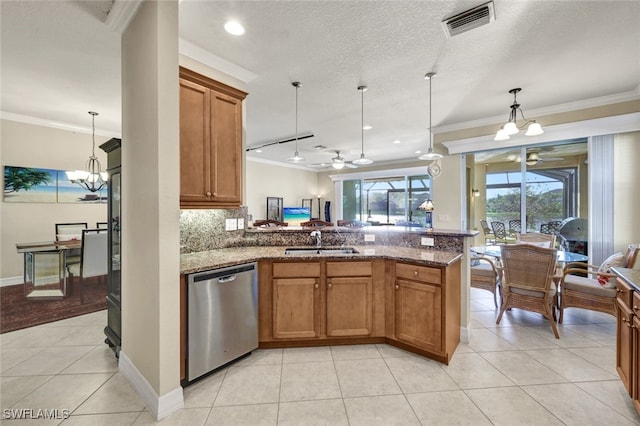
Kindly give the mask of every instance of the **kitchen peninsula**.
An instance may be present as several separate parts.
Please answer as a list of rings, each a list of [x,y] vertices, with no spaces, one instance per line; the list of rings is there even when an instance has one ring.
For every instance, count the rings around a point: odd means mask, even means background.
[[[477,231],[430,231],[405,228],[386,229],[329,227],[321,229],[323,248],[353,248],[354,253],[332,252],[308,254],[285,254],[287,248],[316,247],[309,234],[314,229],[294,227],[245,230],[241,239],[235,240],[235,246],[181,254],[182,353],[181,368],[184,377],[186,357],[187,328],[185,324],[186,312],[186,276],[193,273],[254,262],[258,263],[258,312],[259,348],[377,343],[387,343],[448,364],[460,340],[461,279],[464,239],[476,235]]]

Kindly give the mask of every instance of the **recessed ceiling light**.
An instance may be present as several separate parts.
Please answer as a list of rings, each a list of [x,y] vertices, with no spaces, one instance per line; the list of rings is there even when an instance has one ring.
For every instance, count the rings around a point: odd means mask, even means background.
[[[416,153],[414,154],[419,154],[423,151],[420,150],[418,150],[414,152]]]
[[[224,26],[225,30],[229,33],[233,35],[240,35],[244,34],[245,30],[244,28],[239,22],[235,21],[228,21]]]
[[[401,143],[400,140],[393,140],[392,143],[395,144],[399,144]]]
[[[313,146],[313,149],[318,150],[323,150],[327,148],[326,146],[322,145],[317,145]]]
[[[257,153],[261,153],[264,152],[260,149],[256,149],[255,152]]]
[[[363,129],[366,130],[371,130],[372,128],[372,126],[368,125],[363,126]]]

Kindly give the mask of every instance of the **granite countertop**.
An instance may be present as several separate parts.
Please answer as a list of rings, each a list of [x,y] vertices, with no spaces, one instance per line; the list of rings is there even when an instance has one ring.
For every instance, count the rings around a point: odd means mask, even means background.
[[[381,233],[385,232],[400,233],[435,235],[455,237],[473,237],[479,234],[480,231],[476,230],[440,229],[427,230],[426,228],[397,226],[389,225],[381,226],[368,226],[359,228],[353,227],[345,227],[339,226],[325,227],[319,228],[324,232],[357,233]],[[252,233],[307,233],[317,228],[310,227],[292,226],[281,227],[268,227],[248,228],[245,232]]]
[[[617,267],[611,267],[612,271],[627,283],[636,289],[636,291],[640,291],[640,270]]]
[[[462,258],[461,254],[453,252],[394,246],[368,245],[364,246],[348,246],[355,248],[359,253],[347,254],[297,255],[285,255],[286,246],[263,246],[226,248],[182,254],[180,259],[180,274],[188,274],[223,267],[232,266],[264,259],[275,260],[317,260],[321,258],[347,258],[355,260],[373,258],[386,258],[421,263],[428,266],[447,266],[454,263]]]

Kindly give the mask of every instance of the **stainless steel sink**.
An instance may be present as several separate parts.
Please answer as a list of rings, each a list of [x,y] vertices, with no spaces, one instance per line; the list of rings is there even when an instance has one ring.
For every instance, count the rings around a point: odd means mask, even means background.
[[[290,255],[312,255],[335,254],[353,254],[359,252],[354,248],[350,247],[320,248],[301,247],[299,248],[289,248],[285,249],[285,254]]]

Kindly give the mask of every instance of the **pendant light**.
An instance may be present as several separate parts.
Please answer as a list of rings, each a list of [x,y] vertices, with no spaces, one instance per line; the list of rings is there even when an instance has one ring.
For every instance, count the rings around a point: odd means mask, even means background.
[[[80,170],[66,171],[67,178],[73,183],[75,183],[91,192],[95,192],[99,191],[107,184],[108,174],[102,171],[101,165],[95,154],[95,116],[100,115],[96,112],[90,111],[88,112],[92,117],[92,153],[85,165],[85,170]]]
[[[303,157],[300,156],[298,152],[298,89],[303,85],[299,82],[293,82],[292,85],[296,88],[295,107],[295,151],[294,156],[289,158],[288,161],[293,162],[301,162],[305,161]]]
[[[499,141],[510,139],[510,136],[517,134],[523,128],[528,125],[526,136],[536,136],[544,133],[541,125],[534,120],[527,120],[525,117],[516,97],[518,93],[523,89],[520,88],[510,89],[508,93],[513,94],[513,103],[510,107],[510,111],[507,123],[502,126],[497,132],[494,140]],[[526,121],[520,126],[517,125],[517,113],[520,112],[521,118]]]
[[[431,105],[432,95],[432,87],[431,80],[435,77],[436,73],[434,72],[430,72],[425,75],[425,79],[429,80],[429,141],[429,145],[428,152],[419,157],[420,160],[438,160],[443,158],[443,155],[433,152],[432,123],[432,109]]]
[[[374,160],[366,159],[364,151],[364,92],[368,90],[367,86],[361,85],[363,86],[358,86],[357,90],[361,92],[361,130],[362,134],[361,143],[361,154],[360,158],[352,161],[353,164],[360,165],[365,165],[372,164]]]

